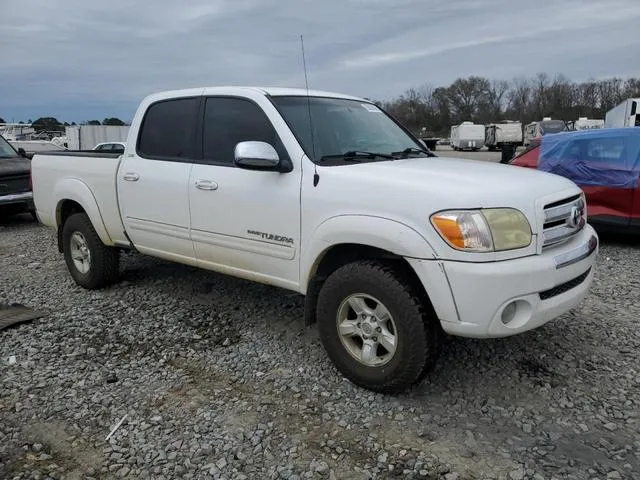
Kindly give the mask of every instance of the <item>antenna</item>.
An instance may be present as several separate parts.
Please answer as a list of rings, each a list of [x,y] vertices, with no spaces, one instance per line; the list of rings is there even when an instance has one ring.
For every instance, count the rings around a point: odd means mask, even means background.
[[[307,101],[309,121],[311,141],[312,141],[312,153],[314,158],[312,163],[314,164],[314,172],[313,183],[314,187],[318,185],[319,179],[319,175],[317,171],[317,165],[315,162],[315,143],[310,102],[306,60],[304,45],[303,35],[300,35],[302,55],[304,72],[305,76],[305,83],[307,94]]]

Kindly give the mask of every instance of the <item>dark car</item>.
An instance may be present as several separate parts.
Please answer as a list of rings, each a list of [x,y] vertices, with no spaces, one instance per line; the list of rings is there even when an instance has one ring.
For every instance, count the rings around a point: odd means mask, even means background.
[[[35,216],[35,212],[31,182],[30,172],[31,166],[31,161],[23,151],[17,152],[0,134],[0,216],[21,213],[30,213]]]
[[[509,162],[513,165],[537,169],[566,177],[575,182],[585,192],[589,222],[602,231],[607,230],[629,233],[640,233],[640,127],[598,129],[570,132],[543,136],[538,144],[519,154]]]

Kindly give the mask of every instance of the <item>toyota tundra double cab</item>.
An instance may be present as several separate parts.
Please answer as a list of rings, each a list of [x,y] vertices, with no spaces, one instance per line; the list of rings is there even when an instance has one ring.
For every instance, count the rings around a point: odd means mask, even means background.
[[[154,93],[142,101],[132,121],[124,153],[74,152],[36,154],[33,159],[34,201],[40,221],[57,232],[59,248],[76,283],[87,289],[103,288],[118,280],[120,251],[127,250],[275,286],[305,295],[307,323],[317,322],[323,346],[338,370],[353,383],[378,392],[399,393],[420,381],[434,367],[446,334],[482,338],[511,336],[539,327],[580,304],[592,282],[599,239],[588,222],[583,192],[572,182],[557,175],[499,164],[438,156],[376,104],[361,98],[334,93],[281,88],[211,87]]]

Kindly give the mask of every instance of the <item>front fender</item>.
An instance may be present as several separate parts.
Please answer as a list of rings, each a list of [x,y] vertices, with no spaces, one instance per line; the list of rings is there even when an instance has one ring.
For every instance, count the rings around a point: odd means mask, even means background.
[[[55,220],[57,229],[61,228],[61,209],[62,205],[65,200],[71,200],[79,204],[85,211],[102,242],[106,245],[113,246],[114,244],[108,233],[96,200],[90,189],[85,183],[78,179],[67,178],[56,184],[54,191],[54,197],[56,200]]]
[[[327,251],[333,246],[343,244],[358,244],[378,248],[400,256],[422,259],[436,259],[436,253],[429,241],[417,231],[411,227],[400,222],[381,217],[365,215],[342,215],[328,218],[317,227],[310,237],[310,244],[304,249],[301,261],[301,283],[302,291],[306,291],[307,286],[319,262]]]

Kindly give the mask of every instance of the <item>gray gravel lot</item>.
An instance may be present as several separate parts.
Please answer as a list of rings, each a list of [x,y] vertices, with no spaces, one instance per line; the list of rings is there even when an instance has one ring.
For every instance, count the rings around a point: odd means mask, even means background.
[[[640,479],[640,243],[608,241],[602,247],[595,285],[589,297],[577,310],[535,331],[515,337],[492,340],[451,339],[435,371],[423,383],[408,394],[390,398],[360,389],[343,380],[327,359],[314,327],[304,327],[302,297],[280,290],[145,257],[125,255],[122,282],[104,291],[88,292],[73,284],[50,231],[24,217],[0,223],[0,304],[20,303],[50,312],[47,317],[0,332],[0,479],[223,478],[229,479],[312,478],[544,479]],[[107,442],[105,437],[126,413],[127,418]]]

